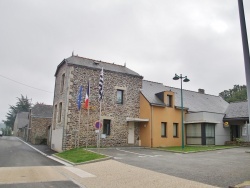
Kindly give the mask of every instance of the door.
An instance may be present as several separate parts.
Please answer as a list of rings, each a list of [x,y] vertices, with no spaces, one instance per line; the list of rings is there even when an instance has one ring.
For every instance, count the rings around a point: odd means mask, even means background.
[[[134,122],[129,122],[128,129],[128,144],[134,144]]]

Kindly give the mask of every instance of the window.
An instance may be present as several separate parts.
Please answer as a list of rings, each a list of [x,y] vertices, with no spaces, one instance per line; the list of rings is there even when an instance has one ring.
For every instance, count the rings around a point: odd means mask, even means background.
[[[173,123],[173,137],[178,137],[178,123]]]
[[[103,134],[110,135],[110,124],[111,120],[104,119],[103,122]]]
[[[167,124],[164,122],[162,122],[161,125],[161,137],[167,137]]]
[[[166,104],[168,107],[172,107],[172,95],[167,95],[167,98],[166,101],[167,99]]]
[[[61,85],[60,88],[61,86],[60,90],[61,94],[63,92],[65,79],[65,74],[66,73],[62,74],[61,81]]]
[[[187,144],[194,145],[214,145],[215,143],[215,124],[203,123],[199,124],[190,124],[186,125],[186,130]]]
[[[54,117],[53,124],[53,128],[54,130],[56,126],[56,122],[57,110],[57,105],[55,105],[54,112]]]
[[[62,110],[62,102],[60,102],[59,105],[59,109],[58,118],[58,122],[61,122]]]
[[[186,127],[186,128],[187,144],[194,145],[201,145],[202,143],[202,139],[201,124],[188,124]]]
[[[123,90],[117,90],[117,104],[123,104]]]

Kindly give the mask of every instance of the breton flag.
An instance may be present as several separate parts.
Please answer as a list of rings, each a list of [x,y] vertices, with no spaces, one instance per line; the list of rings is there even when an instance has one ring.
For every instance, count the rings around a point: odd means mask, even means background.
[[[100,74],[99,87],[99,100],[100,102],[103,98],[103,67]]]
[[[86,94],[84,107],[87,109],[88,109],[89,105],[89,99],[90,93],[90,89],[89,80],[88,83]]]
[[[83,90],[82,92],[83,88],[81,85],[79,88],[77,99],[77,106],[79,111],[81,109],[82,95]]]

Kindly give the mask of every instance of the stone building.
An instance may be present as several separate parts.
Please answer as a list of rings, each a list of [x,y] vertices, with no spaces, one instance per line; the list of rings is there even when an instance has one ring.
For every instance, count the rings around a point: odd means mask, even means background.
[[[139,145],[139,125],[135,122],[139,121],[140,107],[139,99],[140,97],[140,90],[142,87],[142,76],[124,66],[104,62],[72,55],[72,56],[62,61],[58,66],[55,75],[56,78],[55,83],[53,113],[52,133],[51,148],[57,151],[67,150],[78,146],[85,146],[87,144],[91,146],[96,146],[97,138],[96,128],[94,126],[95,122],[100,119],[103,125],[100,130],[102,135],[101,142],[101,146],[116,146]],[[84,101],[88,80],[90,84],[90,104],[89,117],[87,109],[82,108],[79,112],[77,106],[77,97],[80,85],[83,85],[83,99]],[[98,90],[100,74],[102,67],[104,72],[103,76],[104,80],[104,94],[103,101],[101,105],[101,116],[100,113],[100,104],[98,100],[99,92]]]
[[[52,105],[48,105],[36,103],[32,108],[29,113],[29,126],[28,131],[29,129],[27,141],[28,140],[33,144],[50,144],[50,132],[52,121],[53,107]]]
[[[29,123],[28,116],[29,112],[20,112],[18,113],[17,113],[14,124],[13,131],[14,136],[17,136],[25,139],[27,135],[27,131],[28,123]]]

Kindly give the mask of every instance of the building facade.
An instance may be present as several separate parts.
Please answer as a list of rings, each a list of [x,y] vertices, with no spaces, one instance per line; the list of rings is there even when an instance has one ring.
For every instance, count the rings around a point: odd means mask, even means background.
[[[155,147],[180,146],[182,137],[181,110],[181,89],[170,87],[159,83],[147,81],[143,81],[143,87],[141,91],[141,118],[148,118],[149,120],[147,124],[145,122],[144,126],[140,126],[140,137],[142,146]],[[210,95],[204,93],[204,89],[202,92],[198,92],[183,90],[184,124],[184,141],[186,145],[224,145],[230,138],[230,128],[223,126],[223,118],[228,107],[228,103],[218,96]]]
[[[124,66],[113,64],[72,55],[72,56],[62,61],[58,66],[55,75],[55,84],[53,112],[51,148],[57,151],[61,151],[66,150],[80,146],[96,146],[97,142],[97,130],[94,126],[96,122],[100,120],[102,124],[101,131],[101,146],[116,146],[139,145],[139,127],[134,119],[139,118],[140,102],[139,104],[140,90],[142,87],[142,76]],[[79,87],[83,85],[83,99],[84,101],[88,81],[90,85],[90,93],[89,100],[90,105],[89,112],[86,108],[77,109],[77,98],[79,91]],[[104,95],[100,106],[99,97],[99,86],[100,72],[103,67],[103,76],[104,80],[103,89]]]
[[[29,113],[29,120],[27,140],[33,144],[49,144],[50,142],[50,132],[52,121],[52,117],[53,109],[52,105],[48,105],[37,103],[32,108]]]

